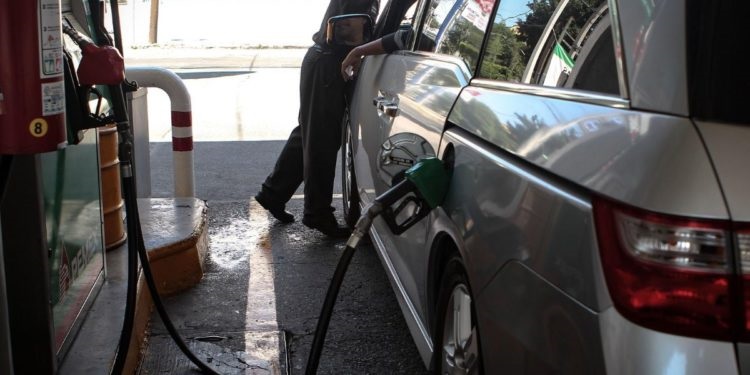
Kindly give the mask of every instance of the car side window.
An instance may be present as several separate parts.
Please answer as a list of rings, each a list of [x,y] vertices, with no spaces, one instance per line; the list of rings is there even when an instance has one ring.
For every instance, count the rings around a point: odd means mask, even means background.
[[[478,63],[479,53],[495,0],[436,0],[429,4],[417,49],[425,51],[438,53],[462,58],[471,71],[474,71]]]
[[[555,87],[563,87],[619,95],[619,85],[607,0],[577,0],[561,1],[545,0],[530,2],[526,0],[501,0],[495,15],[479,74],[482,78]]]
[[[403,17],[400,22],[399,26],[399,30],[409,29],[414,30],[415,26],[415,22],[416,12],[419,2],[414,1],[412,5],[407,9]],[[407,42],[406,45],[410,46],[412,41],[414,40],[414,33],[411,33]]]
[[[448,17],[450,12],[460,0],[432,0],[427,6],[426,12],[422,28],[417,45],[417,49],[421,51],[431,52],[435,52],[436,41],[442,34],[444,22]]]
[[[414,19],[416,14],[416,10],[419,3],[418,2],[414,2],[407,10],[402,19],[400,24],[400,28],[405,27],[413,27],[414,23]]]

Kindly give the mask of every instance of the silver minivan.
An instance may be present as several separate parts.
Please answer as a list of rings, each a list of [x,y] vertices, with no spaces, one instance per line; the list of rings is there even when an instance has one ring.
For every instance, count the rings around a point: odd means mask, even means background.
[[[354,221],[362,207],[389,188],[399,173],[422,158],[436,156],[452,171],[451,185],[444,204],[402,235],[393,235],[383,221],[376,221],[370,232],[425,365],[442,374],[472,373],[583,374],[750,374],[750,116],[747,102],[750,83],[742,52],[750,43],[743,19],[748,11],[741,0],[704,1],[692,0],[391,0],[378,21],[375,34],[383,35],[402,27],[414,30],[407,49],[387,55],[365,57],[350,101],[342,148],[345,215]]]

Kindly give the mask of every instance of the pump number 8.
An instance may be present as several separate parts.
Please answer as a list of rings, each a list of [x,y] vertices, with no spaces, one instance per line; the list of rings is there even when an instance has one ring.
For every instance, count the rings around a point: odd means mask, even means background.
[[[32,120],[29,126],[29,131],[32,136],[38,138],[44,137],[48,131],[48,125],[45,119],[41,118],[37,118]]]

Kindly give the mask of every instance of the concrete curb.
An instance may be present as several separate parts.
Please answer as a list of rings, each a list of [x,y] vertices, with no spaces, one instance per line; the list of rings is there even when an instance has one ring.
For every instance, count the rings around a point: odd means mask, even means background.
[[[208,251],[207,226],[207,210],[205,202],[195,198],[152,198],[148,199],[139,199],[139,210],[141,214],[141,224],[144,235],[144,240],[159,293],[163,295],[169,295],[174,294],[196,285],[201,279],[203,275],[203,264]]]
[[[188,47],[184,48],[178,47],[147,47],[126,50],[124,53],[126,66],[157,66],[172,69],[199,69],[222,68],[299,68],[307,48],[204,48]]]
[[[147,348],[149,333],[150,319],[153,309],[153,303],[145,280],[142,274],[139,275],[137,287],[135,316],[134,318],[133,329],[128,351],[128,356],[123,368],[123,374],[135,374],[137,373]]]
[[[145,246],[148,252],[152,270],[160,295],[165,296],[178,293],[196,285],[203,278],[203,266],[208,250],[207,221],[207,207],[204,201],[194,198],[148,198],[139,200],[139,211]],[[137,373],[147,346],[148,334],[153,307],[153,303],[144,277],[141,273],[139,277],[134,327],[124,373],[129,374]]]

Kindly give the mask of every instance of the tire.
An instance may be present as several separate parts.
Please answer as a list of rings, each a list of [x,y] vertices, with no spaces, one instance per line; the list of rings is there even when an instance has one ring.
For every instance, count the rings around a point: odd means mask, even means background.
[[[433,347],[435,351],[433,366],[435,374],[483,374],[481,356],[480,343],[475,310],[471,290],[463,263],[460,257],[454,256],[447,263],[441,280],[436,311],[436,329],[433,338]]]
[[[341,162],[342,194],[344,219],[346,223],[350,228],[354,227],[361,214],[360,204],[353,160],[351,129],[349,122],[349,117],[348,112],[344,115],[343,125],[341,155]]]

